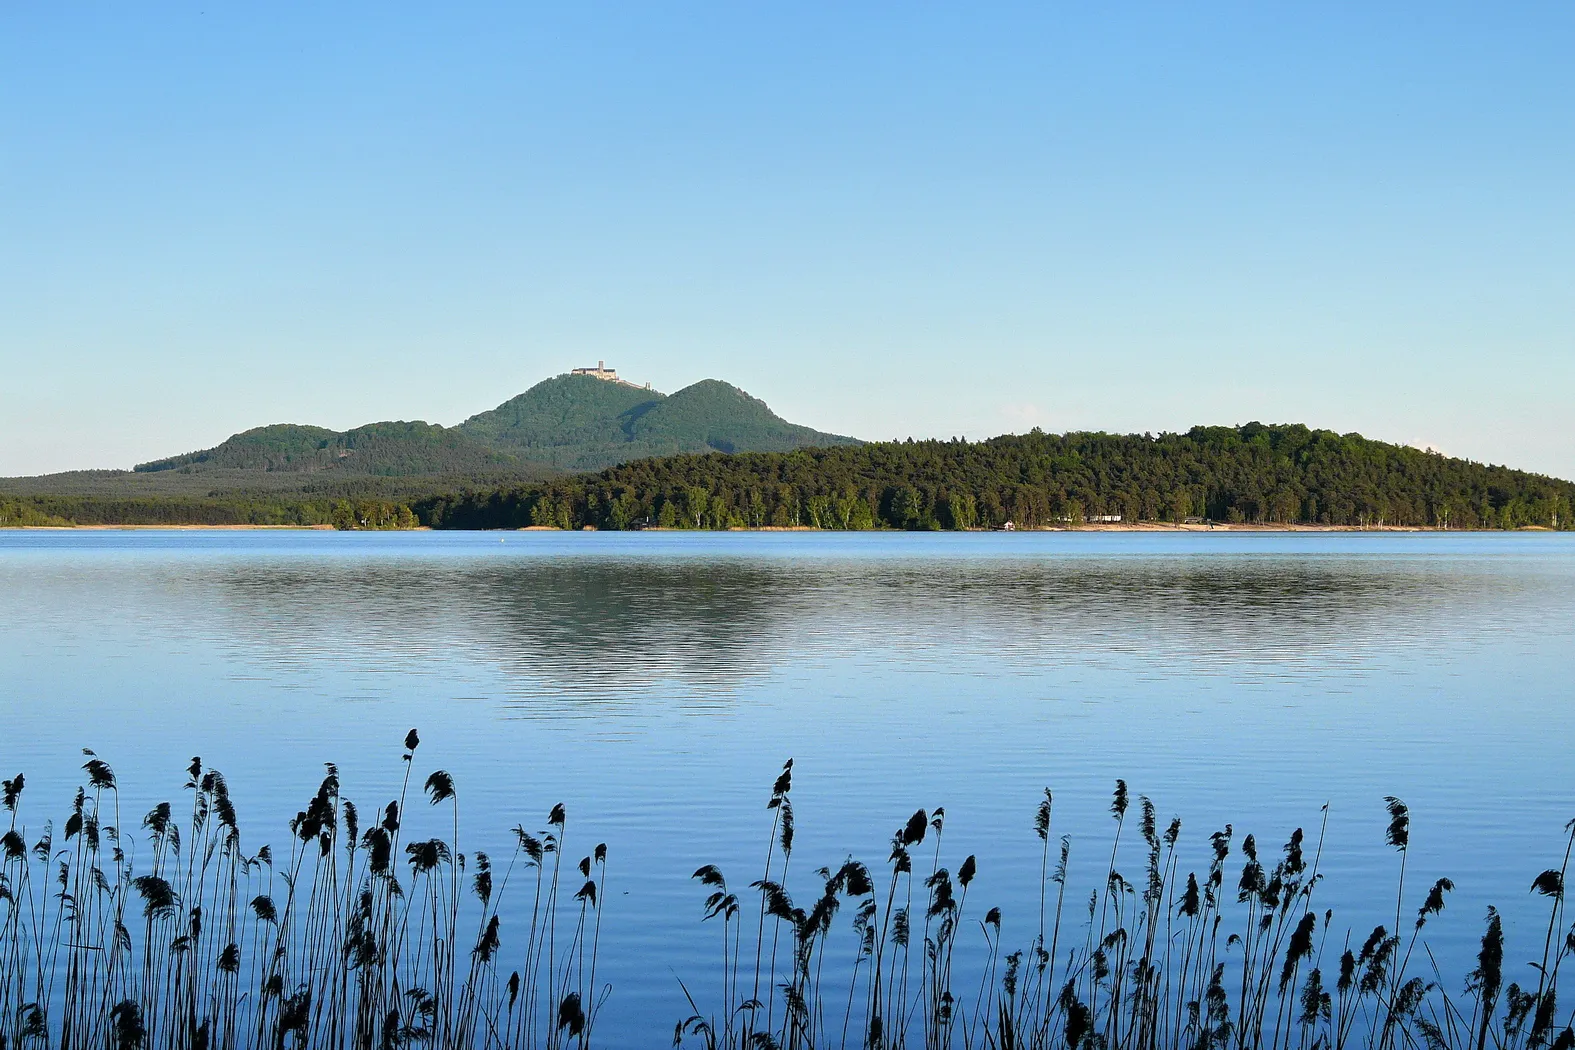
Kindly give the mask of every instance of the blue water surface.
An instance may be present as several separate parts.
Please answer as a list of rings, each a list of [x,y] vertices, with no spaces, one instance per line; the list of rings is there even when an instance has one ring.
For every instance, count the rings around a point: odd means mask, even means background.
[[[1413,908],[1431,879],[1448,874],[1458,887],[1429,937],[1453,984],[1465,974],[1489,902],[1505,911],[1514,961],[1540,955],[1541,908],[1528,892],[1532,876],[1559,861],[1575,803],[1575,536],[1552,534],[1379,534],[337,533],[274,531],[0,531],[0,772],[26,771],[34,820],[64,817],[87,746],[113,764],[132,812],[178,795],[191,755],[226,772],[252,843],[280,840],[331,760],[363,809],[398,794],[404,732],[419,726],[418,774],[446,767],[459,784],[462,847],[507,852],[512,826],[541,827],[552,803],[568,806],[570,854],[610,845],[602,957],[612,989],[598,1035],[604,1046],[649,1046],[687,1012],[676,977],[711,973],[714,940],[689,873],[715,861],[739,884],[758,877],[771,820],[764,803],[783,760],[793,758],[800,872],[855,856],[878,865],[892,831],[917,807],[946,807],[945,862],[978,855],[975,899],[1003,907],[1007,945],[1027,945],[1037,909],[1040,846],[1031,822],[1044,786],[1055,791],[1055,832],[1073,835],[1071,885],[1082,898],[1101,881],[1110,853],[1109,793],[1118,776],[1182,823],[1185,866],[1203,867],[1208,833],[1229,822],[1275,849],[1296,826],[1315,836],[1329,805],[1321,901],[1360,934],[1392,914],[1398,854],[1383,843],[1385,795],[1401,796],[1413,809]]]

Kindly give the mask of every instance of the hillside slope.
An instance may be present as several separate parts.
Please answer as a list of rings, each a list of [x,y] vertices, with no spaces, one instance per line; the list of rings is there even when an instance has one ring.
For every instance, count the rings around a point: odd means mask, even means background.
[[[457,429],[496,448],[516,452],[521,458],[565,470],[596,470],[638,458],[687,452],[781,451],[800,447],[857,444],[856,439],[825,433],[791,423],[774,414],[765,403],[724,382],[706,379],[670,395],[579,375],[563,375],[547,379],[495,409],[467,419]]]
[[[150,473],[171,470],[262,469],[300,469],[320,458],[319,454],[339,433],[326,428],[293,424],[277,424],[254,428],[234,435],[215,447],[136,465],[133,472]]]
[[[497,448],[516,450],[525,457],[554,465],[576,466],[576,459],[603,448],[627,444],[629,423],[667,397],[659,392],[636,388],[583,375],[560,375],[543,381],[489,411],[473,416],[457,426],[458,431]]]
[[[786,421],[772,412],[766,403],[725,382],[709,378],[682,389],[628,422],[629,441],[650,456],[685,452],[775,452],[810,446],[828,447],[860,444],[856,439],[821,432]]]
[[[423,422],[392,421],[369,424],[342,433],[311,426],[279,424],[246,430],[213,448],[138,465],[136,473],[230,471],[310,473],[329,472],[394,476],[464,473],[517,464],[516,456],[490,448],[462,432]]]

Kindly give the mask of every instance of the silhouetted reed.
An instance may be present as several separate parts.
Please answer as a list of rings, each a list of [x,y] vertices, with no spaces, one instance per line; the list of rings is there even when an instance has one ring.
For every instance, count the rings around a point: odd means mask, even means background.
[[[1474,970],[1447,980],[1423,935],[1454,887],[1439,877],[1407,905],[1411,814],[1401,799],[1387,798],[1386,843],[1395,850],[1395,918],[1364,935],[1336,928],[1333,910],[1316,907],[1328,807],[1312,840],[1297,828],[1275,854],[1227,825],[1208,836],[1199,869],[1186,868],[1180,820],[1161,825],[1153,803],[1118,781],[1110,807],[1113,834],[1103,877],[1067,912],[1070,837],[1054,833],[1054,800],[1047,788],[1026,822],[1039,841],[1037,912],[1025,926],[1029,943],[1007,951],[1000,908],[969,905],[980,865],[971,853],[950,866],[944,809],[918,810],[895,827],[883,865],[854,860],[792,876],[796,831],[789,761],[766,799],[772,822],[759,878],[736,890],[714,864],[697,868],[705,919],[720,928],[717,976],[683,975],[678,988],[690,1007],[671,1040],[715,1050],[1121,1048],[1132,1050],[1411,1050],[1573,1050],[1570,1007],[1559,1008],[1558,975],[1575,948],[1564,892],[1575,836],[1572,820],[1561,865],[1538,874],[1530,890],[1547,901],[1548,920],[1523,974],[1511,979],[1502,916],[1490,908]],[[247,852],[225,777],[192,759],[181,806],[160,802],[128,830],[114,771],[91,751],[64,823],[30,830],[23,818],[24,776],[2,781],[6,827],[0,854],[0,1049],[117,1050],[491,1048],[589,1048],[611,987],[597,983],[607,847],[566,863],[566,810],[554,805],[538,831],[515,826],[508,859],[459,850],[460,789],[442,769],[416,782],[451,836],[407,840],[405,821],[419,736],[406,737],[401,791],[367,819],[344,797],[333,765],[289,825],[288,845]],[[789,876],[805,883],[807,907],[794,903]],[[664,1024],[650,1018],[653,1046]]]
[[[673,1044],[744,1050],[925,1047],[1146,1050],[1395,1050],[1418,1047],[1482,1050],[1572,1050],[1575,1014],[1558,1012],[1557,985],[1561,965],[1575,953],[1575,928],[1565,910],[1564,887],[1575,836],[1571,820],[1562,865],[1539,874],[1531,889],[1549,899],[1550,914],[1538,962],[1530,963],[1527,985],[1505,984],[1503,920],[1490,908],[1476,970],[1452,983],[1445,979],[1422,934],[1454,888],[1446,877],[1432,883],[1412,916],[1405,903],[1411,813],[1401,800],[1388,797],[1386,842],[1397,851],[1395,922],[1360,938],[1335,931],[1333,910],[1315,908],[1328,807],[1313,844],[1296,828],[1275,858],[1261,856],[1254,835],[1242,837],[1234,886],[1227,875],[1236,834],[1230,825],[1209,835],[1206,870],[1181,875],[1181,821],[1160,827],[1152,801],[1137,797],[1142,878],[1131,882],[1118,870],[1132,798],[1124,781],[1117,782],[1110,809],[1114,827],[1105,878],[1089,893],[1080,944],[1061,953],[1071,841],[1052,835],[1053,798],[1047,788],[1031,819],[1040,844],[1037,933],[1023,949],[1003,955],[1001,911],[988,907],[981,919],[965,920],[968,889],[978,869],[974,855],[963,858],[954,875],[940,863],[944,811],[917,812],[893,833],[886,875],[878,880],[857,860],[818,870],[811,908],[796,907],[785,885],[790,839],[782,841],[780,866],[754,885],[763,898],[753,946],[741,944],[737,899],[714,864],[697,869],[693,877],[711,889],[703,916],[723,923],[720,993],[709,1012],[682,986],[693,1013],[675,1026]],[[976,929],[977,972],[962,995],[954,985],[954,951],[961,931]],[[822,985],[826,954],[833,944],[849,943],[845,991]],[[770,795],[774,840],[790,807],[790,762]],[[844,905],[851,911],[850,938],[832,938],[833,918]],[[915,876],[913,857],[929,836],[928,875]],[[784,979],[775,982],[778,936],[788,944]],[[753,972],[740,972],[739,959],[753,954]]]
[[[553,806],[544,831],[514,830],[514,848],[500,875],[488,854],[459,851],[459,794],[448,772],[435,771],[423,783],[430,805],[451,807],[453,838],[403,842],[401,836],[418,737],[413,729],[406,738],[404,787],[363,830],[355,804],[341,797],[338,771],[332,764],[305,808],[289,821],[289,847],[247,853],[225,777],[193,758],[188,770],[189,807],[160,803],[140,821],[148,848],[123,823],[115,773],[89,751],[85,778],[57,840],[52,821],[34,839],[20,818],[24,776],[2,782],[8,823],[0,866],[0,1048],[151,1048],[322,1047],[337,1050],[392,1050],[403,1047],[585,1047],[607,990],[596,987],[596,949],[607,848],[599,844],[579,864],[571,921],[560,920],[559,881],[567,815]],[[506,951],[500,936],[499,902],[512,880],[529,881],[530,918],[514,949]],[[459,926],[464,893],[474,896],[477,928],[467,935]]]

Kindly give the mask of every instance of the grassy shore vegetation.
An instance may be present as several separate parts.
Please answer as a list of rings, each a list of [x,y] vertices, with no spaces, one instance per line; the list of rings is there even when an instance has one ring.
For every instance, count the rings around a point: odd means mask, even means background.
[[[796,877],[791,760],[769,792],[770,831],[761,867],[733,884],[715,864],[694,870],[702,919],[718,932],[715,973],[678,975],[678,990],[690,1006],[671,1030],[674,1045],[753,1050],[830,1048],[1175,1048],[1571,1050],[1571,1011],[1558,1002],[1558,975],[1575,950],[1565,891],[1575,820],[1559,866],[1541,872],[1530,887],[1548,903],[1546,932],[1508,953],[1503,919],[1490,908],[1474,969],[1446,976],[1423,936],[1454,888],[1447,878],[1407,882],[1410,812],[1400,799],[1387,799],[1387,844],[1395,850],[1394,918],[1364,935],[1341,930],[1319,897],[1323,836],[1294,831],[1276,856],[1228,826],[1207,837],[1202,868],[1184,874],[1181,822],[1160,823],[1153,804],[1118,781],[1111,802],[1112,836],[1103,880],[1068,897],[1069,837],[1056,835],[1051,792],[1034,803],[1024,831],[1037,837],[1036,901],[1030,942],[1007,952],[1000,909],[969,904],[978,865],[973,855],[943,867],[945,811],[917,811],[894,831],[884,864],[851,860]],[[284,848],[246,845],[224,776],[192,759],[181,803],[160,803],[128,828],[112,768],[88,751],[83,781],[61,825],[27,823],[22,774],[2,783],[7,829],[0,858],[0,1046],[23,1048],[392,1048],[591,1047],[611,989],[598,974],[608,849],[600,844],[571,861],[564,807],[552,807],[538,832],[515,826],[505,858],[460,851],[460,793],[447,771],[431,772],[417,789],[451,830],[447,837],[402,838],[419,739],[414,729],[405,739],[403,789],[366,819],[342,794],[333,765],[289,827]],[[663,1021],[651,1018],[651,1046],[666,1040]],[[809,892],[798,905],[788,889],[795,876]]]
[[[1251,425],[1201,428],[1181,434],[1119,436],[1099,433],[1011,435],[983,441],[907,441],[778,453],[687,455],[633,462],[595,474],[425,499],[412,507],[423,522],[438,528],[583,527],[622,529],[644,525],[696,529],[775,526],[832,529],[963,529],[1015,523],[1019,527],[1080,524],[1095,516],[1119,514],[1124,521],[1182,522],[1193,517],[1225,522],[1509,529],[1528,526],[1574,528],[1575,483],[1307,427]]]

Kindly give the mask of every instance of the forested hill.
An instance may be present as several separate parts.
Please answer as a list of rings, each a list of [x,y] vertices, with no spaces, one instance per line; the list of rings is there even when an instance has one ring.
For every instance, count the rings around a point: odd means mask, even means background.
[[[671,394],[571,373],[550,378],[453,428],[422,422],[391,421],[372,423],[342,432],[310,425],[274,424],[238,432],[216,446],[136,465],[136,475],[209,475],[224,489],[234,488],[234,472],[274,475],[300,476],[325,475],[408,477],[439,475],[468,476],[489,472],[536,476],[559,471],[599,470],[632,460],[684,452],[785,451],[801,447],[858,444],[856,439],[818,431],[780,418],[762,401],[721,380],[702,380]],[[82,487],[81,471],[53,489],[45,479],[27,479],[24,488],[55,496]],[[17,490],[16,479],[0,479],[0,490]]]
[[[788,422],[755,397],[719,380],[702,380],[669,395],[646,388],[587,375],[565,374],[542,381],[521,394],[454,427],[402,421],[372,423],[343,432],[309,425],[277,424],[240,431],[216,446],[137,465],[134,470],[89,470],[0,480],[0,525],[345,525],[363,527],[414,524],[408,507],[431,494],[533,484],[564,471],[599,470],[632,460],[684,452],[778,452],[802,447],[858,444],[857,440]]]
[[[579,374],[549,378],[498,406],[451,428],[420,422],[378,422],[343,432],[312,426],[279,423],[238,433],[215,447],[138,465],[135,473],[246,471],[271,473],[400,476],[466,474],[499,469],[542,472],[598,470],[635,459],[688,452],[785,451],[801,447],[857,444],[856,439],[817,431],[780,418],[762,401],[729,384],[705,379],[670,395]]]
[[[777,453],[683,455],[632,462],[595,474],[424,500],[413,509],[424,522],[440,528],[503,528],[539,525],[620,529],[650,525],[689,528],[801,526],[842,529],[957,529],[1015,523],[1020,527],[1081,523],[1096,515],[1121,514],[1123,521],[1180,521],[1203,518],[1225,522],[1424,526],[1467,528],[1571,527],[1575,483],[1298,425],[1251,424],[1239,427],[1197,427],[1184,434],[1138,435],[1029,433],[981,441],[906,441]]]
[[[280,424],[256,428],[235,435],[213,448],[138,465],[135,473],[182,471],[188,473],[239,470],[308,474],[323,472],[400,476],[465,472],[520,465],[516,456],[490,448],[458,431],[426,422],[379,422],[340,432],[312,426]]]
[[[855,445],[857,440],[788,422],[771,411],[766,403],[727,383],[713,379],[701,380],[671,395],[582,375],[567,375],[550,378],[492,410],[473,416],[456,428],[469,437],[505,453],[563,470],[598,470],[635,459],[688,452],[784,451],[807,446]]]

